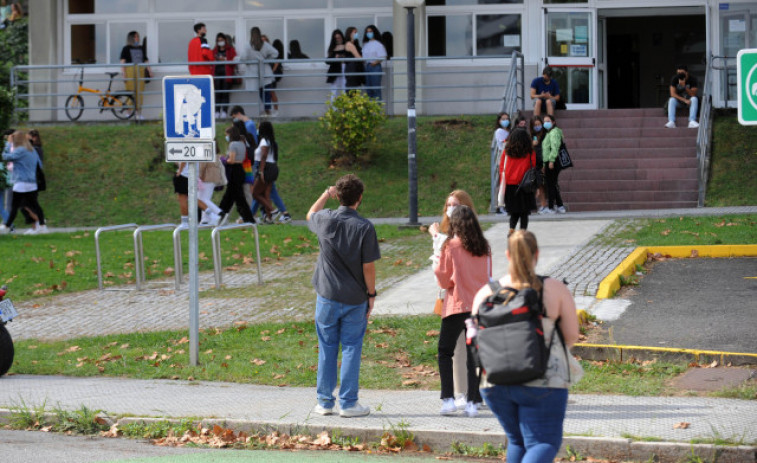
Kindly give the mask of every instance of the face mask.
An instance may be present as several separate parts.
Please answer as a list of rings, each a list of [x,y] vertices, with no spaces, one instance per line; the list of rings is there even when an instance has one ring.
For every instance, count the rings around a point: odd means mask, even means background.
[[[226,44],[225,41],[220,41],[216,44],[220,47],[225,47]]]
[[[232,122],[237,123],[235,122],[239,122],[240,119],[236,118],[234,118],[233,117]]]
[[[447,217],[450,218],[451,218],[452,213],[453,213],[457,206],[448,206],[446,213]]]
[[[682,80],[686,78],[686,74],[684,73],[678,73],[677,78],[678,76],[678,79]]]
[[[353,36],[352,40],[359,40],[360,35],[359,34],[358,32],[355,32]]]
[[[506,128],[509,127],[510,121],[508,120],[502,120],[501,119],[500,124],[502,128]]]
[[[540,132],[542,130],[542,126],[540,125],[535,125],[533,128],[534,131],[536,132]]]
[[[140,44],[139,39],[134,39],[134,42],[133,42],[135,46],[139,46]]]
[[[546,123],[545,121],[543,125],[546,130],[550,130],[553,126],[553,124],[552,123],[547,121]]]
[[[370,40],[374,38],[374,36],[373,32],[367,32],[366,34],[366,38]]]
[[[228,143],[230,140],[230,136],[228,135],[226,135],[225,138]]]

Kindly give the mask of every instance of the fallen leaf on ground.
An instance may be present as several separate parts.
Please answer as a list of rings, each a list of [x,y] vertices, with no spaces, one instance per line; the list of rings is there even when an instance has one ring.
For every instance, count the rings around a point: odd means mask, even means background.
[[[684,422],[678,422],[680,423],[676,423],[673,427],[673,429],[688,429],[690,425],[690,423]]]

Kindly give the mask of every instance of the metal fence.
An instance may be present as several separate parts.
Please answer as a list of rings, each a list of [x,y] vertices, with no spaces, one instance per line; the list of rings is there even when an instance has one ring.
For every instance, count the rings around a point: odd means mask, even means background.
[[[234,64],[236,74],[228,77],[232,88],[224,89],[224,84],[216,85],[216,106],[228,96],[230,106],[241,105],[250,116],[263,115],[264,108],[259,91],[259,82],[264,82],[267,64],[282,63],[284,70],[283,76],[270,91],[274,92],[279,116],[286,118],[314,118],[323,114],[332,95],[341,91],[325,81],[329,76],[327,60],[304,59],[300,60],[280,60],[227,62],[130,64],[129,78],[124,78],[125,68],[119,65],[45,65],[15,66],[11,73],[11,85],[16,91],[15,115],[17,119],[26,117],[34,121],[65,121],[70,119],[65,110],[67,100],[76,101],[79,94],[84,107],[80,121],[114,120],[104,92],[112,79],[112,92],[132,95],[145,119],[160,119],[162,115],[162,76],[187,75],[189,64],[216,65]],[[490,114],[498,112],[509,69],[514,61],[511,56],[489,56],[485,57],[418,57],[416,69],[417,83],[416,108],[419,115],[458,114]],[[379,90],[388,115],[404,114],[407,102],[407,60],[403,56],[382,62],[380,86],[360,88]],[[103,92],[79,91],[80,75],[83,86]],[[346,75],[363,78],[376,74],[361,72]],[[148,66],[154,75],[149,79],[145,73]],[[227,81],[227,77],[215,77],[216,82]],[[344,63],[363,59],[343,59]]]
[[[701,106],[699,118],[699,125],[697,137],[697,150],[699,187],[698,190],[698,207],[704,207],[706,190],[709,174],[709,169],[711,150],[712,94],[712,68],[713,58],[705,71],[704,85],[701,100]]]

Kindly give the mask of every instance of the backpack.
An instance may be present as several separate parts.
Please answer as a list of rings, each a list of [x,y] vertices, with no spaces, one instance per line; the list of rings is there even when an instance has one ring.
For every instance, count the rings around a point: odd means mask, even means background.
[[[513,385],[520,384],[543,377],[546,371],[555,331],[559,331],[557,324],[548,345],[546,346],[542,324],[542,318],[546,316],[543,304],[543,292],[528,288],[517,290],[511,287],[502,287],[497,280],[489,283],[492,293],[481,305],[474,319],[478,328],[473,344],[473,357],[482,374],[486,374],[488,382],[497,385]],[[543,284],[545,277],[539,277]]]

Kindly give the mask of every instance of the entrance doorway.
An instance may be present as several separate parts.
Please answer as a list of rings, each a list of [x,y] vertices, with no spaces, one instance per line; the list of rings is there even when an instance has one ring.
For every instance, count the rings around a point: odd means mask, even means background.
[[[684,64],[688,66],[689,72],[702,81],[706,70],[706,20],[704,14],[663,16],[637,16],[621,17],[616,10],[612,12],[614,16],[606,18],[606,30],[607,100],[608,108],[629,108],[662,107],[669,97],[669,84],[677,65]],[[601,9],[598,16],[602,16]]]

